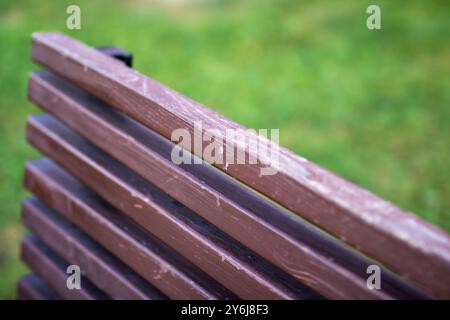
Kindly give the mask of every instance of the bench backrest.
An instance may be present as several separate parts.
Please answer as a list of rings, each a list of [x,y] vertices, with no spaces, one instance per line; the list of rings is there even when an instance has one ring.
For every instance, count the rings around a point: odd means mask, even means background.
[[[226,129],[246,129],[232,121],[134,70],[122,62],[59,33],[37,33],[33,35],[32,59],[50,70],[32,73],[29,79],[28,98],[48,114],[29,118],[27,132],[28,141],[50,159],[28,162],[26,169],[25,184],[39,198],[24,202],[24,220],[42,242],[66,261],[80,265],[93,285],[113,298],[194,298],[292,299],[341,298],[347,299],[450,298],[450,237],[444,232],[413,215],[404,212],[390,203],[253,133],[244,143],[226,135]],[[233,154],[233,162],[216,163],[214,154],[203,152],[211,142],[206,140],[200,146],[186,139],[179,143],[189,154],[193,162],[203,158],[202,164],[176,164],[170,159],[174,146],[170,136],[176,129],[184,129],[193,137],[211,129],[224,138],[215,140],[223,154]],[[367,281],[372,265],[379,266],[381,274],[381,290],[368,288]],[[278,150],[278,161],[274,163],[261,158],[253,142],[269,150]],[[270,164],[277,171],[272,176],[260,173]],[[26,249],[36,242],[29,239],[23,243]],[[249,163],[244,159],[257,159],[256,163]]]

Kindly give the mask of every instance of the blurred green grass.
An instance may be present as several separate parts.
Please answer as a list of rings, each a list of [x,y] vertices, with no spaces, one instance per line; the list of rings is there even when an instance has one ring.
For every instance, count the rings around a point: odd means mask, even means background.
[[[135,68],[251,128],[280,128],[281,144],[435,224],[450,231],[450,171],[449,130],[450,110],[450,22],[448,18],[449,1],[375,1],[382,8],[382,31],[370,31],[365,27],[366,7],[373,2],[359,0],[349,1],[168,1],[163,3],[154,1],[76,1],[82,12],[82,30],[70,31],[65,29],[66,7],[74,1],[36,1],[0,1],[0,254],[0,298],[14,298],[16,277],[27,271],[18,258],[20,236],[25,230],[20,226],[19,203],[27,194],[22,187],[23,166],[26,159],[38,157],[37,153],[27,146],[24,139],[24,128],[27,115],[40,112],[26,100],[27,74],[37,68],[30,63],[30,36],[33,31],[63,31],[91,45],[116,45],[134,53]]]

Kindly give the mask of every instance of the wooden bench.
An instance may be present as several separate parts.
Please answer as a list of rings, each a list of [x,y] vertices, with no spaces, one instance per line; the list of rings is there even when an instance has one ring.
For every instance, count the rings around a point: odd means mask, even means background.
[[[60,33],[34,33],[32,39],[32,60],[49,70],[30,73],[28,98],[47,113],[28,118],[27,141],[48,158],[27,162],[25,170],[25,187],[35,195],[23,202],[22,221],[32,232],[22,242],[22,258],[33,272],[19,281],[19,297],[27,299],[51,298],[70,299],[411,299],[450,298],[450,238],[448,234],[347,181],[280,147],[276,175],[260,175],[264,160],[253,164],[214,163],[213,159],[198,150],[192,142],[183,141],[182,146],[206,162],[199,164],[176,164],[170,160],[174,144],[170,139],[173,131],[182,128],[194,135],[194,123],[202,121],[204,131],[214,129],[224,136],[226,129],[244,129],[237,124],[132,69],[127,54],[119,50],[96,50]],[[243,155],[249,159],[257,152],[250,145],[224,138],[221,145],[223,153],[236,147],[235,159]],[[83,274],[81,290],[68,290],[66,269],[69,264],[79,265]],[[381,289],[370,289],[367,284],[370,265],[379,265],[381,272]],[[272,142],[253,136],[255,140],[269,148],[275,147]]]

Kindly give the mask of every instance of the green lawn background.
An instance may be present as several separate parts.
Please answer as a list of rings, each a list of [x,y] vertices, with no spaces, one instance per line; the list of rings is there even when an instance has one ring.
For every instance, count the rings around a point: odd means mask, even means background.
[[[92,45],[115,45],[131,51],[135,56],[134,67],[194,99],[251,128],[279,128],[281,144],[325,167],[437,225],[450,231],[450,172],[449,168],[450,72],[450,1],[440,1],[236,1],[5,1],[0,3],[0,298],[14,298],[16,278],[27,271],[18,258],[20,238],[25,231],[20,225],[20,201],[27,195],[22,186],[23,165],[26,160],[38,157],[37,153],[25,144],[24,133],[26,116],[40,112],[26,100],[27,76],[30,71],[39,68],[30,62],[30,36],[32,32],[60,30]],[[377,3],[382,8],[382,30],[370,32],[365,25],[367,5]],[[66,7],[70,4],[79,4],[82,14],[82,30],[70,31],[65,29]]]

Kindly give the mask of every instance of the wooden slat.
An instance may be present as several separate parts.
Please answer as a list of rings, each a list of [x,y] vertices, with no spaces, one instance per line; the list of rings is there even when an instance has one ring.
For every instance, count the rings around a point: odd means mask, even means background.
[[[146,227],[164,240],[176,250],[184,255],[217,280],[222,282],[240,297],[249,299],[251,298],[268,299],[319,298],[311,290],[293,280],[289,282],[284,275],[238,244],[204,221],[201,221],[186,209],[178,206],[167,197],[161,196],[160,192],[145,185],[139,185],[149,191],[146,203],[138,206],[140,216],[145,218]],[[88,202],[90,206],[96,203],[96,197],[86,189],[54,166],[49,166],[45,162],[33,162],[28,164],[26,170],[26,184],[30,190],[40,196],[51,192],[51,199],[45,201],[59,212],[65,208],[58,208],[54,199],[60,197],[67,202]],[[132,192],[136,193],[134,198],[139,198],[138,191],[127,190],[120,195],[113,193],[112,198],[119,203],[131,202],[125,198]],[[44,178],[40,177],[41,181],[38,188],[35,184],[36,176],[46,174],[46,186],[42,185]],[[118,188],[106,181],[101,185],[104,190]],[[233,268],[226,268],[227,263]],[[97,203],[102,201],[97,197]],[[111,177],[116,173],[110,172]],[[77,168],[84,171],[82,167]],[[279,290],[274,292],[273,288]]]
[[[444,232],[413,215],[407,214],[390,203],[296,155],[281,147],[276,175],[260,175],[260,168],[267,166],[267,160],[253,165],[217,164],[217,167],[269,197],[301,216],[330,232],[376,259],[384,262],[395,270],[414,280],[432,293],[440,297],[450,297],[450,237]],[[32,56],[33,60],[49,68],[169,139],[175,129],[185,128],[194,136],[194,122],[202,121],[202,133],[211,128],[225,138],[225,129],[243,129],[239,125],[126,66],[75,40],[58,33],[33,33]],[[248,159],[257,157],[257,153],[250,142],[243,145],[233,139],[223,140],[222,150],[225,155],[229,148],[238,148]],[[203,155],[200,148],[196,148],[184,141],[183,146],[211,163],[211,157]],[[276,148],[270,141],[262,141],[256,136],[252,136],[252,141],[259,141],[269,149]]]
[[[235,298],[235,296],[222,287],[218,283],[196,268],[182,257],[178,255],[152,235],[89,191],[50,161],[46,159],[27,163],[25,178],[26,187],[40,198],[48,206],[62,215],[126,264],[146,280],[172,299],[222,299]]]
[[[128,267],[62,217],[54,212],[36,198],[31,198],[24,201],[22,208],[22,220],[24,224],[50,248],[68,263],[78,265],[85,276],[98,288],[114,299],[146,299],[150,300],[161,299],[167,299],[167,297],[150,285],[142,278],[136,274]]]
[[[367,265],[374,263],[360,257],[334,240],[317,231],[307,223],[291,215],[208,165],[175,165],[169,160],[173,144],[162,137],[125,116],[113,110],[90,95],[76,88],[60,78],[47,72],[41,72],[30,76],[29,97],[45,110],[55,115],[79,133],[115,157],[169,195],[186,205],[194,211],[281,269],[304,282],[325,296],[332,298],[351,298],[377,296],[378,292],[368,290],[365,283]],[[424,297],[419,292],[408,286],[388,272],[383,271],[383,290],[395,297]],[[285,253],[280,260],[280,247]],[[76,166],[69,170],[75,170]]]
[[[40,278],[33,274],[28,274],[30,275],[23,276],[19,279],[17,289],[17,298],[20,300],[56,300],[60,299],[57,296]]]
[[[120,210],[136,220],[150,230],[154,231],[166,241],[172,244],[175,249],[190,258],[197,258],[200,266],[212,263],[219,271],[226,262],[233,266],[231,272],[217,272],[216,276],[234,278],[238,283],[242,281],[240,272],[245,266],[240,263],[238,259],[231,254],[223,254],[214,262],[215,250],[220,249],[212,246],[203,253],[195,248],[202,245],[185,231],[179,232],[170,232],[170,226],[164,219],[164,208],[170,208],[173,219],[185,217],[184,224],[188,223],[187,218],[195,218],[187,209],[164,197],[159,191],[134,173],[63,126],[55,119],[48,115],[29,118],[27,133],[30,142],[42,152],[56,161],[63,167],[106,200],[117,206]],[[222,237],[219,230],[208,233],[216,236],[218,240]],[[70,183],[64,182],[51,190],[59,190]],[[250,291],[250,297],[263,294]],[[31,168],[28,164],[25,172],[32,172]],[[238,256],[245,257],[250,254],[247,252]],[[205,227],[208,223],[204,221],[199,223]],[[29,187],[32,192],[36,193],[35,188]],[[228,238],[227,242],[231,244],[232,240]],[[251,259],[257,265],[255,257]],[[307,251],[308,255],[315,253]],[[73,194],[72,190],[66,194]],[[29,177],[26,173],[26,182]],[[374,291],[374,294],[383,294]],[[373,291],[366,290],[369,294]],[[58,198],[54,195],[52,199]]]
[[[93,285],[86,277],[82,276],[80,289],[69,289],[67,286],[67,280],[69,275],[65,272],[69,264],[57,255],[41,241],[33,235],[27,235],[22,239],[21,253],[21,257],[25,264],[27,264],[33,272],[37,274],[57,295],[64,299],[87,300],[102,300],[109,299],[109,297]]]

